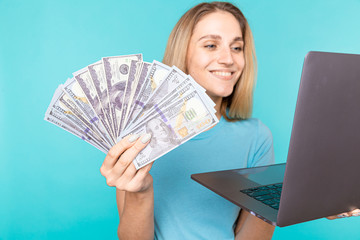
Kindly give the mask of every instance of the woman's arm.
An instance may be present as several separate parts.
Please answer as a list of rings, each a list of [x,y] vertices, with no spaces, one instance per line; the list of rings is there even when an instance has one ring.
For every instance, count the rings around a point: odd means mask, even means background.
[[[105,177],[109,186],[116,186],[116,197],[120,220],[118,231],[118,237],[123,240],[130,239],[154,239],[154,226],[153,207],[154,203],[153,196],[153,180],[151,175],[149,174],[152,164],[150,164],[138,170],[137,170],[132,162],[137,155],[148,143],[151,136],[147,134],[140,139],[135,135],[131,135],[123,139],[112,148],[107,155],[100,169],[101,174]]]
[[[238,221],[235,230],[236,237],[235,238],[236,240],[245,239],[253,240],[262,239],[271,239],[274,231],[275,227],[250,214],[250,213],[242,209],[239,214]],[[353,210],[353,211],[332,216],[326,217],[331,220],[345,217],[358,216],[360,215],[360,210],[358,209]]]
[[[122,191],[117,189],[116,192],[116,196],[119,213],[120,221],[118,229],[118,235],[119,239],[154,239],[154,210],[153,212],[154,205],[153,190],[152,185],[146,192],[140,193],[134,193]]]
[[[235,230],[235,240],[264,240],[271,239],[275,228],[275,226],[271,225],[256,217],[251,214],[247,211],[242,209],[239,214],[238,221]]]

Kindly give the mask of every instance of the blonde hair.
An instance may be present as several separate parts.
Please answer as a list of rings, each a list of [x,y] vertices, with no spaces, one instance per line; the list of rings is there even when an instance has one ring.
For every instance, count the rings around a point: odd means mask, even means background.
[[[223,98],[220,108],[221,115],[228,121],[234,121],[249,118],[252,112],[253,98],[253,91],[255,84],[257,66],[254,43],[250,28],[246,19],[240,10],[232,4],[227,2],[213,2],[209,3],[201,3],[192,8],[184,14],[176,24],[169,37],[166,49],[164,54],[163,63],[170,66],[174,65],[183,71],[188,74],[188,70],[186,64],[186,57],[191,36],[196,25],[200,20],[204,16],[214,12],[221,11],[229,12],[236,18],[239,23],[244,41],[244,51],[245,65],[241,75],[235,86],[231,95]]]

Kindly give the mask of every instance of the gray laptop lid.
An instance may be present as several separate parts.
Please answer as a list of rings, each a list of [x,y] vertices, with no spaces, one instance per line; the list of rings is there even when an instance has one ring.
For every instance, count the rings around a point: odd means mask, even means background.
[[[297,102],[289,149],[277,224],[281,226],[288,225],[360,208],[360,119],[360,55],[317,52],[309,52],[305,59]]]
[[[360,176],[359,172],[360,166],[360,55],[317,52],[310,52],[305,58],[296,108],[286,167],[282,164],[259,167],[255,169],[240,169],[194,174],[190,176],[196,181],[232,202],[270,223],[281,227],[316,219],[360,208]],[[255,199],[243,194],[240,190],[279,182],[284,178],[279,209],[279,212]],[[272,171],[276,168],[282,171]]]

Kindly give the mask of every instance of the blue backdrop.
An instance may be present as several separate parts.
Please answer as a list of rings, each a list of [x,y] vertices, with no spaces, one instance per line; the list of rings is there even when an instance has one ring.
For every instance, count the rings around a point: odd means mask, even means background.
[[[190,0],[172,1],[159,0],[143,1],[108,0],[104,1],[36,0],[31,1],[9,0],[0,0],[0,154],[0,239],[115,239],[118,221],[114,189],[107,186],[99,171],[104,154],[81,140],[43,120],[44,114],[57,86],[65,81],[75,71],[106,56],[143,52],[145,61],[161,60],[169,33],[176,22],[184,12],[199,1]],[[303,60],[309,50],[360,53],[360,0],[308,0],[298,1],[240,0],[233,3],[239,6],[247,17],[254,34],[259,66],[258,80],[255,95],[254,116],[260,118],[273,131],[276,159],[278,163],[286,161],[287,152]],[[276,228],[274,239],[360,239],[358,232],[360,217],[332,221],[323,219],[284,228]]]

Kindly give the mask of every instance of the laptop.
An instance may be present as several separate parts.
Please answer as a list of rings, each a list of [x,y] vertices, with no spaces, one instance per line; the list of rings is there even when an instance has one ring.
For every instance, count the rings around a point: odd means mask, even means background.
[[[287,163],[259,167],[193,174],[191,178],[221,196],[256,216],[273,225],[282,227],[350,211],[360,207],[360,59],[360,55],[323,52],[309,52],[305,57],[296,107],[288,154]]]

